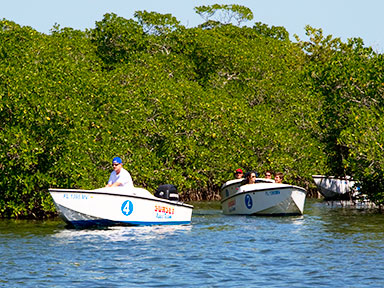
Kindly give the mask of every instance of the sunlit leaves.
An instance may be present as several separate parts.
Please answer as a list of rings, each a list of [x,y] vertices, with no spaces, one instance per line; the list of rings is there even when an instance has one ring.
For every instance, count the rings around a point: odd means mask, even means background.
[[[252,11],[248,8],[244,6],[235,4],[229,5],[224,5],[215,4],[208,6],[200,6],[195,8],[195,12],[203,18],[207,22],[212,21],[219,22],[223,24],[228,24],[234,22],[238,25],[245,21],[249,21],[253,19],[253,15]]]
[[[382,128],[384,124],[382,120],[384,99],[383,86],[384,66],[383,56],[373,52],[372,48],[364,46],[362,39],[349,39],[347,43],[342,43],[339,38],[334,39],[330,36],[325,37],[320,31],[307,26],[307,30],[310,42],[301,42],[300,45],[307,51],[309,60],[307,69],[313,93],[321,96],[321,112],[318,117],[321,130],[318,137],[327,146],[324,152],[327,156],[330,173],[337,175],[350,175],[362,181],[362,192],[369,195],[370,199],[379,204],[383,203],[382,193],[383,185],[382,175],[384,168]]]
[[[136,11],[134,15],[138,20],[139,25],[143,27],[143,32],[150,34],[157,35],[157,36],[169,33],[181,27],[180,22],[174,17],[170,14],[162,14],[154,12],[140,11]]]
[[[97,48],[98,54],[107,64],[119,63],[145,48],[145,41],[143,29],[137,22],[131,19],[129,20],[119,17],[114,13],[104,15],[104,20],[96,22],[96,28],[91,31],[91,37]]]
[[[194,193],[204,199],[215,197],[222,183],[230,178],[234,169],[284,171],[286,181],[308,187],[313,175],[341,170],[350,171],[364,179],[378,180],[383,170],[382,108],[383,100],[383,58],[367,49],[358,38],[345,43],[331,37],[325,37],[320,30],[308,28],[310,42],[290,43],[285,29],[257,23],[252,27],[238,27],[227,23],[186,29],[171,15],[144,11],[135,13],[137,21],[125,19],[114,14],[106,14],[94,29],[85,32],[56,26],[48,36],[8,21],[2,21],[0,27],[0,189],[7,192],[0,196],[0,215],[17,217],[34,215],[38,217],[55,211],[46,188],[57,187],[93,189],[104,185],[110,171],[110,158],[119,155],[132,175],[134,184],[152,191],[160,184],[174,183],[182,194]],[[253,19],[248,10],[236,5],[200,7],[196,11],[207,16],[223,10],[236,21]]]

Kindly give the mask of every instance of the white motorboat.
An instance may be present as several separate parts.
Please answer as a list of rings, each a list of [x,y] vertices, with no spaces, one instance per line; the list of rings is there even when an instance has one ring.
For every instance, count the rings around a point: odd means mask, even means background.
[[[326,200],[337,199],[343,198],[348,199],[352,196],[357,192],[355,186],[356,182],[352,178],[348,176],[344,178],[337,178],[332,176],[316,175],[311,175],[319,191],[324,197]]]
[[[251,184],[243,185],[243,179],[237,179],[228,181],[221,187],[221,201],[223,213],[230,215],[299,215],[303,214],[304,207],[307,191],[303,188],[294,185],[275,183],[272,179],[256,178],[256,184]]]
[[[168,190],[159,188],[166,185],[161,185],[154,195],[145,189],[134,187],[111,187],[92,190],[64,189],[48,189],[51,195],[60,217],[67,223],[74,227],[95,226],[130,225],[172,225],[189,224],[191,220],[193,206],[178,201],[178,194]]]

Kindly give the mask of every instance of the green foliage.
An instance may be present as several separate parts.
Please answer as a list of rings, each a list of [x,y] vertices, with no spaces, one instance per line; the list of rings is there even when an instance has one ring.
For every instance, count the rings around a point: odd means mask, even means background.
[[[97,48],[98,56],[108,65],[112,65],[120,62],[127,58],[132,57],[137,53],[145,49],[146,45],[145,35],[142,27],[134,20],[128,20],[122,17],[118,17],[116,14],[110,13],[112,14],[105,14],[103,20],[96,22],[96,28],[91,31],[91,38],[94,44]]]
[[[49,187],[93,189],[104,186],[111,170],[110,159],[117,155],[123,158],[126,169],[131,172],[135,185],[153,191],[159,184],[174,183],[186,198],[213,199],[222,183],[231,178],[233,169],[283,171],[287,182],[310,188],[312,174],[347,173],[364,180],[370,190],[374,181],[383,187],[383,140],[381,135],[383,107],[383,59],[356,39],[346,43],[322,35],[322,31],[308,27],[309,42],[291,43],[285,29],[256,23],[254,28],[220,24],[186,29],[171,15],[144,11],[135,13],[137,21],[125,19],[114,14],[106,14],[94,29],[84,32],[55,26],[50,35],[41,34],[29,27],[22,27],[6,19],[0,22],[0,188],[0,215],[4,217],[41,217],[54,213],[55,209],[47,191]],[[222,9],[238,20],[253,19],[247,8],[237,5],[215,5],[195,8],[200,15],[210,16]],[[378,203],[382,203],[382,190],[375,189],[369,195]]]
[[[206,22],[211,21],[215,21],[223,24],[227,24],[232,23],[233,19],[238,26],[245,21],[249,21],[253,19],[253,15],[252,11],[248,8],[244,6],[235,4],[229,5],[224,5],[215,4],[208,6],[203,6],[195,7],[195,12],[203,18]],[[217,20],[209,19],[216,15]]]
[[[139,25],[143,27],[144,32],[148,34],[153,34],[158,36],[160,35],[167,34],[173,31],[182,27],[177,19],[170,14],[162,14],[154,12],[141,11],[137,11],[134,16],[138,19]]]
[[[76,136],[83,134],[92,118],[89,103],[94,95],[94,86],[100,65],[93,49],[89,50],[90,43],[83,33],[69,29],[54,33],[49,37],[27,27],[15,29],[6,29],[0,34],[2,46],[0,70],[1,95],[0,118],[1,123],[0,136],[1,148],[0,159],[1,191],[7,191],[2,196],[1,214],[6,216],[41,215],[49,197],[45,190],[50,186],[63,186],[82,177],[84,172],[79,165],[86,158],[84,146],[80,150],[83,141],[87,143],[89,139]],[[54,212],[51,204],[45,211]]]
[[[321,31],[308,27],[309,42],[300,42],[308,54],[308,64],[307,68],[311,90],[322,99],[320,103],[322,112],[319,116],[320,131],[319,138],[325,145],[324,152],[328,159],[329,173],[340,176],[351,175],[362,182],[362,192],[377,204],[383,204],[383,178],[384,164],[383,151],[384,139],[381,132],[383,125],[382,119],[384,100],[384,68],[383,55],[374,53],[370,47],[364,47],[363,41],[359,38],[351,39],[347,43],[343,43],[338,39],[334,39],[330,36],[324,37]]]
[[[273,26],[269,29],[268,25],[260,22],[256,22],[253,27],[258,33],[264,36],[273,38],[278,40],[287,41],[289,40],[289,34],[287,30],[284,27],[280,26]]]

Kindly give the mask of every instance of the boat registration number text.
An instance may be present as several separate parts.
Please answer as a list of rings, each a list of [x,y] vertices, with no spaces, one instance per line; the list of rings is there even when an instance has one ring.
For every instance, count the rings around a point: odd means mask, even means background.
[[[276,190],[278,191],[267,191],[264,193],[268,196],[272,196],[281,194],[280,193],[280,191]]]
[[[89,197],[89,195],[76,193],[64,193],[63,196],[63,198],[67,199],[78,200],[87,200]]]

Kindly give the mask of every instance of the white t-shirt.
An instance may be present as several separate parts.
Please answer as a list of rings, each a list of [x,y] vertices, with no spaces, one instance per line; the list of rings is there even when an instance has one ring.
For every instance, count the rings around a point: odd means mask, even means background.
[[[121,184],[118,186],[129,186],[133,187],[133,182],[131,176],[129,172],[123,168],[121,168],[119,175],[118,173],[117,175],[115,171],[112,172],[108,181],[108,184],[112,184],[116,182],[120,182]]]

